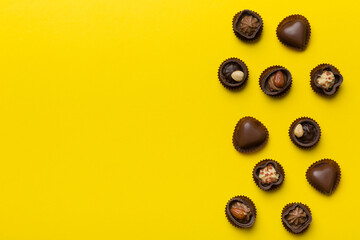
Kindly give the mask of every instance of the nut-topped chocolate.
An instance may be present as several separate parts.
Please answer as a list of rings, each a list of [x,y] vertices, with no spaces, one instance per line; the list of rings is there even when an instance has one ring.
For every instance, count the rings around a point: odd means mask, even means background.
[[[309,226],[312,220],[312,216],[309,208],[305,204],[299,203],[292,203],[285,206],[282,212],[282,222],[285,228],[292,233],[298,234],[304,232]]]
[[[290,72],[285,68],[280,66],[272,66],[264,70],[259,79],[259,83],[261,88],[264,93],[270,96],[280,96],[284,94],[290,89],[292,82],[292,76]]]
[[[321,131],[319,126],[316,121],[310,118],[306,117],[301,117],[303,118],[296,119],[291,125],[289,129],[289,135],[292,142],[296,145],[301,148],[310,148],[314,146],[318,143],[319,140],[321,135]]]
[[[273,190],[279,187],[283,182],[285,175],[282,166],[277,162],[273,160],[269,159],[266,159],[261,161],[257,164],[256,165],[253,170],[253,178],[255,182],[259,188],[266,191],[271,190]]]
[[[256,218],[256,209],[254,204],[248,197],[244,196],[236,196],[228,201],[228,202],[225,209],[226,216],[229,222],[236,227],[241,228],[247,228],[251,227],[254,223]]]
[[[323,193],[329,195],[333,193],[340,181],[341,175],[340,167],[334,160],[328,159],[323,159],[317,162],[316,162],[309,167],[306,173],[306,177],[308,181],[314,188]]]
[[[240,119],[235,128],[233,135],[233,144],[236,150],[243,153],[255,151],[259,149],[265,145],[268,139],[268,131],[266,127],[262,123],[256,119],[252,117],[244,117]]]
[[[329,64],[320,64],[312,70],[310,74],[311,78],[311,86],[314,91],[315,92],[321,95],[327,96],[331,96],[335,94],[338,90],[343,81],[343,76],[342,76],[337,68]]]
[[[309,41],[311,31],[309,22],[304,16],[300,15],[292,15],[283,19],[279,24],[277,28],[277,36],[280,41],[285,45],[299,50],[304,50],[306,47]]]
[[[220,81],[223,85],[224,86],[230,89],[236,89],[241,87],[244,86],[248,78],[249,72],[248,74],[248,69],[244,62],[239,59],[235,58],[231,58],[226,60],[225,60],[221,65],[218,72],[218,77]]]
[[[253,11],[249,10],[243,10],[235,15],[233,19],[233,30],[235,34],[239,39],[247,41],[254,40],[258,38],[261,34],[263,25],[262,19],[259,14]]]

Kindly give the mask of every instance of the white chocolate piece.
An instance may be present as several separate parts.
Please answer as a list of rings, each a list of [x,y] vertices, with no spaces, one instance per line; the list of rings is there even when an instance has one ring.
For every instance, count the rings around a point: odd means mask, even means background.
[[[303,128],[301,124],[297,124],[297,125],[294,130],[294,135],[298,138],[302,137],[304,133]]]
[[[242,71],[238,70],[233,72],[232,71],[231,78],[235,81],[239,82],[243,81],[244,77],[244,73]]]
[[[316,80],[317,84],[321,86],[323,88],[327,90],[328,90],[333,86],[335,82],[335,78],[334,74],[330,71],[323,71],[323,72]]]
[[[259,177],[261,179],[261,183],[263,184],[267,184],[275,182],[277,182],[279,178],[279,174],[276,171],[273,165],[271,163],[264,168],[260,170]]]

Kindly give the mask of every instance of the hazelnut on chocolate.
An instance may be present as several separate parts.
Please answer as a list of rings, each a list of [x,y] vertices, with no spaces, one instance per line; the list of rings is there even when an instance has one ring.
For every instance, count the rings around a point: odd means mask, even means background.
[[[292,142],[297,146],[301,148],[310,148],[315,146],[318,142],[320,140],[321,132],[320,128],[316,121],[310,118],[306,117],[301,117],[303,118],[296,119],[291,125],[289,129],[289,135]]]
[[[222,85],[229,89],[238,89],[244,86],[248,78],[249,73],[247,67],[244,62],[239,59],[235,58],[230,58],[226,60],[220,65],[218,72],[218,77]]]

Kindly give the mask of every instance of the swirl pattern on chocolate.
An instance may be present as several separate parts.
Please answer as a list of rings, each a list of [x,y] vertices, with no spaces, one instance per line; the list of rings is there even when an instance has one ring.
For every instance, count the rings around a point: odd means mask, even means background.
[[[287,205],[283,208],[282,215],[282,221],[285,228],[289,231],[293,233],[298,234],[304,232],[309,226],[312,220],[312,216],[309,207],[304,204],[300,203],[291,203]]]
[[[307,218],[307,216],[303,209],[299,207],[296,207],[294,210],[290,211],[288,215],[287,214],[286,219],[291,226],[295,229],[299,228],[302,224],[306,222]]]
[[[246,15],[241,19],[240,24],[240,31],[244,34],[248,36],[251,36],[257,29],[259,25],[259,20],[256,18],[250,15]]]

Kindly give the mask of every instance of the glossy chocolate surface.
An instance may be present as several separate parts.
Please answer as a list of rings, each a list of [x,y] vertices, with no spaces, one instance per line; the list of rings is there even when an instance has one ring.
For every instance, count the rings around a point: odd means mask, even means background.
[[[268,132],[265,126],[261,122],[254,118],[250,117],[245,117],[240,119],[235,128],[233,135],[233,142],[234,146],[238,151],[243,152],[247,152],[254,151],[263,146],[267,142],[268,136]]]
[[[302,50],[306,47],[310,36],[310,27],[306,18],[300,15],[294,15],[286,18],[280,23],[277,29],[277,35],[280,41],[289,46],[297,49]]]
[[[318,162],[312,165],[307,171],[307,179],[310,184],[319,191],[326,194],[332,194],[335,189],[340,179],[340,169],[338,165],[335,161],[329,159],[325,159]]]

